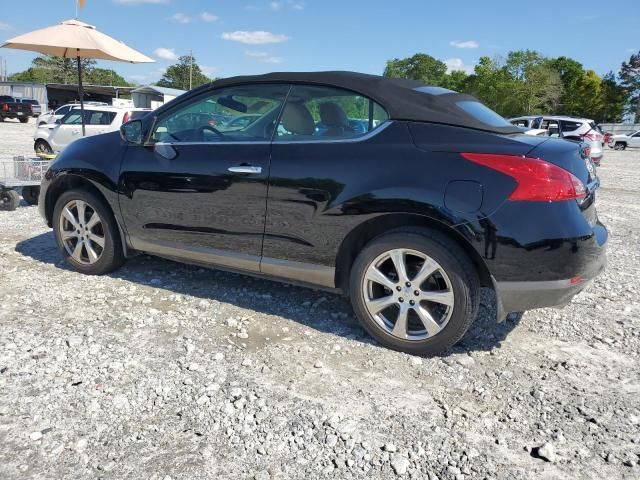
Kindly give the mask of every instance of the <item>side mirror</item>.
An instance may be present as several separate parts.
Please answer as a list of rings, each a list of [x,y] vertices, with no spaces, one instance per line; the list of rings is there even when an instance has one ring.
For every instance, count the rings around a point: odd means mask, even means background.
[[[120,133],[123,140],[129,143],[141,145],[143,143],[142,122],[141,120],[133,120],[123,124],[120,128]]]

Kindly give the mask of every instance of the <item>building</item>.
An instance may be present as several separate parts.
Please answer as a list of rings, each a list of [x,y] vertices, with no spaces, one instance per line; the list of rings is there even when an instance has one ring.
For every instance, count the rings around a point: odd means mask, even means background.
[[[154,109],[181,95],[187,91],[176,89],[156,86],[154,85],[148,85],[133,89],[131,93],[133,103],[136,108],[150,108]]]
[[[105,102],[110,105],[119,106],[130,106],[132,99],[134,108],[156,108],[186,92],[181,90],[150,85],[138,87],[130,87],[83,85],[85,101]],[[48,109],[54,109],[61,105],[79,102],[78,84],[63,84],[51,83],[47,84],[23,82],[0,82],[0,95],[8,95],[18,98],[34,98],[42,105],[44,111]],[[122,97],[131,98],[131,100],[122,101]]]
[[[0,82],[0,95],[9,95],[18,98],[32,98],[37,100],[42,106],[44,110],[66,104],[76,102],[79,100],[77,84],[46,84],[22,82]],[[105,102],[112,105],[113,99],[117,99],[123,96],[129,97],[134,87],[103,86],[91,85],[83,85],[85,101],[90,101]]]

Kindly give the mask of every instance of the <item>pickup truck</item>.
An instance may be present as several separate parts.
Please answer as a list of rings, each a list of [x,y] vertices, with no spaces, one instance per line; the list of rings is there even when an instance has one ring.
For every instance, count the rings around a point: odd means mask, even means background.
[[[17,119],[22,123],[27,123],[32,114],[32,109],[30,104],[19,102],[14,97],[2,95],[0,98],[0,122],[4,122],[5,119]]]
[[[608,146],[617,150],[624,150],[629,147],[640,147],[640,131],[629,134],[620,134],[611,136],[608,142]]]

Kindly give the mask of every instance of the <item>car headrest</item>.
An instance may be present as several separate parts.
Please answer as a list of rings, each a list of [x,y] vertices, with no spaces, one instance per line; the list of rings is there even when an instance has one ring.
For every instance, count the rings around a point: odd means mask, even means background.
[[[282,124],[286,130],[292,133],[302,135],[312,135],[315,131],[315,124],[312,116],[308,109],[301,103],[287,103],[282,116]]]
[[[327,126],[349,127],[347,115],[341,107],[335,103],[331,102],[327,102],[319,104],[319,112],[322,123]]]

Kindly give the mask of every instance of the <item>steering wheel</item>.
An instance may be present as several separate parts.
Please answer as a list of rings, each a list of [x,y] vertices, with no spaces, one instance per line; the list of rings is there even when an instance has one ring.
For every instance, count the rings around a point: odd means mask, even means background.
[[[198,128],[199,136],[204,139],[204,130],[208,130],[212,132],[221,137],[225,136],[224,135],[223,133],[214,127],[210,125],[204,125]]]

